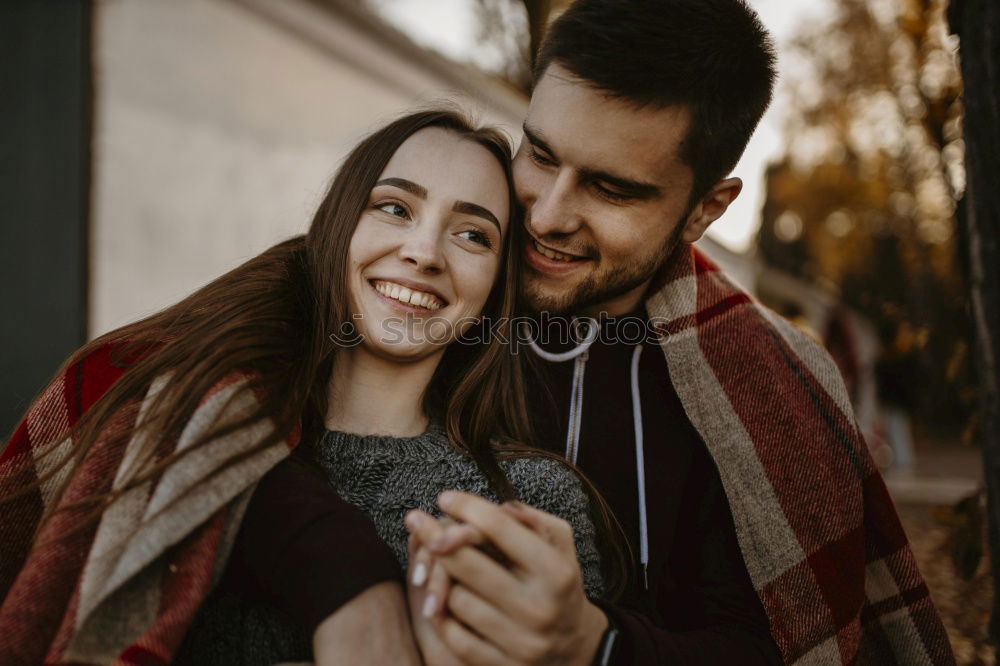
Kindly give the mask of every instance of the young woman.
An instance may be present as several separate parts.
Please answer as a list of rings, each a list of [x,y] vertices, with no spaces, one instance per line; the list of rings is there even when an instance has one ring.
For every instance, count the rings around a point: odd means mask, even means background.
[[[302,636],[312,640],[320,664],[338,647],[318,639],[323,621],[371,583],[391,578],[407,557],[402,515],[411,508],[433,509],[435,495],[449,486],[536,505],[573,523],[587,590],[598,595],[603,585],[587,503],[593,505],[601,544],[609,543],[609,515],[596,494],[549,454],[530,448],[521,354],[511,353],[497,324],[513,319],[519,256],[510,237],[518,233],[506,140],[491,130],[474,129],[453,112],[431,111],[408,115],[366,138],[346,159],[305,235],[279,244],[159,314],[101,337],[75,353],[36,401],[0,457],[0,556],[0,662],[169,662],[188,632],[184,659],[260,661],[302,659]],[[234,619],[250,632],[230,650],[215,640]],[[603,557],[605,572],[620,571],[617,558]],[[374,523],[381,540],[357,517],[360,512]]]

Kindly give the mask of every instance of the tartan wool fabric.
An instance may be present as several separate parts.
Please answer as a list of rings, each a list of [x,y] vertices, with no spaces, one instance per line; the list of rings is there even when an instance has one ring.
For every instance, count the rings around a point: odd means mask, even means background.
[[[716,462],[731,507],[743,556],[787,664],[953,664],[949,644],[884,486],[856,426],[845,389],[834,364],[817,344],[734,287],[694,249],[682,244],[670,263],[664,284],[646,303],[651,320],[658,324],[670,374],[687,413]],[[119,415],[70,477],[57,512],[35,536],[40,516],[69,472],[63,470],[31,494],[0,506],[0,664],[79,663],[168,664],[196,611],[221,573],[244,508],[257,481],[298,442],[292,439],[252,454],[219,475],[211,476],[233,454],[250,450],[263,431],[236,431],[185,456],[156,480],[123,493],[93,528],[70,531],[87,509],[72,506],[75,500],[108,490],[133,458],[141,442],[131,434],[134,423],[159,387],[156,381],[145,397]],[[69,446],[64,433],[124,373],[111,361],[110,348],[102,348],[58,375],[31,408],[0,456],[0,494],[41,477]],[[217,420],[248,408],[249,392],[230,402],[244,378],[236,373],[206,395],[172,450],[184,449]]]
[[[656,325],[671,377],[686,412],[715,460],[730,504],[744,561],[769,618],[772,634],[787,664],[852,664],[880,666],[955,663],[949,641],[916,564],[890,498],[859,431],[839,371],[825,351],[808,336],[737,289],[696,248],[682,244],[672,258],[663,286],[646,301],[651,322]]]
[[[34,492],[0,508],[0,665],[69,664],[140,664],[144,666],[169,663],[190,622],[222,570],[245,506],[258,478],[287,455],[297,441],[284,441],[251,454],[207,481],[234,454],[249,451],[270,426],[259,424],[214,440],[180,459],[155,480],[124,492],[91,528],[74,530],[88,510],[72,502],[110,489],[133,460],[141,445],[140,435],[130,436],[135,422],[163,382],[156,380],[145,397],[117,415],[73,473],[69,464]],[[111,360],[111,344],[78,361],[54,379],[33,405],[0,456],[0,493],[5,495],[43,476],[70,446],[64,433],[124,372]],[[247,377],[234,373],[215,386],[201,401],[172,450],[188,447],[213,424],[247,413],[255,399],[250,391],[237,391]],[[32,541],[42,513],[68,475],[68,484],[57,504],[61,507]]]

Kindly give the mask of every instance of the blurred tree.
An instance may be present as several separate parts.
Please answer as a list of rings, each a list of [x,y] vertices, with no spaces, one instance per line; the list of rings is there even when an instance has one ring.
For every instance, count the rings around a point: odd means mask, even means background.
[[[505,69],[501,73],[510,81],[526,92],[530,91],[531,75],[535,57],[554,5],[561,6],[568,4],[569,0],[475,0],[479,8],[480,41],[494,43],[507,55]]]
[[[489,60],[498,63],[490,69],[526,93],[530,92],[532,70],[536,54],[549,20],[567,7],[572,0],[465,0],[470,3],[474,3],[477,15],[477,38],[480,49],[491,53]],[[337,0],[344,2],[352,2],[378,9],[392,4],[395,0]]]
[[[949,36],[944,16],[945,0],[836,0],[834,14],[827,23],[806,26],[782,55],[781,70],[793,98],[787,119],[788,146],[784,158],[768,170],[768,193],[758,245],[766,262],[818,283],[835,286],[843,301],[873,319],[889,352],[910,354],[917,366],[913,413],[926,425],[956,429],[966,420],[976,393],[970,377],[965,310],[965,279],[956,249],[955,203],[965,188],[961,118],[961,81],[955,60],[955,40]]]
[[[1000,196],[995,184],[996,174],[1000,173],[1000,9],[995,0],[953,0],[948,21],[961,40],[961,67],[965,85],[965,132],[969,142],[966,160],[968,184],[964,205],[959,216],[964,244],[963,250],[969,268],[971,301],[976,343],[975,364],[979,371],[981,432],[983,439],[989,533],[993,546],[991,556],[992,572],[1000,571],[1000,551],[996,546],[1000,541],[1000,365],[997,358],[1000,335]],[[989,627],[994,646],[1000,646],[1000,590],[996,585],[998,577],[994,576],[994,605]]]

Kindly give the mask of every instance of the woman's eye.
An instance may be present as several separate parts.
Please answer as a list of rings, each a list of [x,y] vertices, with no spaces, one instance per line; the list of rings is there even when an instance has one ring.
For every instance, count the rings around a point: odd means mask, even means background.
[[[377,204],[375,207],[380,210],[394,216],[404,218],[408,216],[408,212],[406,208],[399,203],[391,202],[387,202],[385,203]]]
[[[487,234],[477,230],[467,230],[457,234],[461,237],[488,248],[493,248],[493,242]]]

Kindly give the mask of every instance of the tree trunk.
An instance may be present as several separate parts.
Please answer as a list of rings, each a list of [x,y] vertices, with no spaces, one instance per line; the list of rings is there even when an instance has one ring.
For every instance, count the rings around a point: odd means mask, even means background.
[[[965,254],[970,274],[970,300],[976,340],[976,364],[979,370],[980,398],[980,420],[987,494],[991,569],[994,581],[993,606],[989,630],[995,649],[1000,645],[1000,595],[997,584],[1000,579],[1000,483],[1000,367],[998,360],[1000,333],[1000,190],[997,186],[997,178],[1000,173],[1000,5],[994,0],[952,0],[948,15],[952,30],[960,36],[960,53],[964,92],[964,138],[966,149],[967,184],[964,214],[958,216],[966,245]]]
[[[538,48],[544,35],[550,13],[552,6],[551,0],[523,0],[524,5],[527,13],[530,40],[529,49],[529,61],[532,71],[534,68]]]

